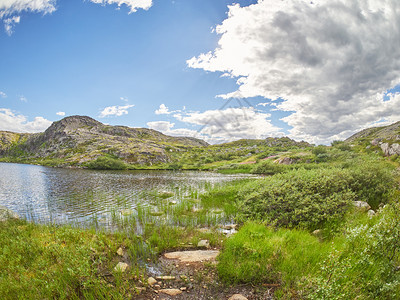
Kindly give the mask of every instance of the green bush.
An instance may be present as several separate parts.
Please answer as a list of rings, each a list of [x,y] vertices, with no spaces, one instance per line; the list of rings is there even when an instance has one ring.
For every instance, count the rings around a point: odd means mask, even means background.
[[[272,175],[284,172],[288,169],[288,166],[276,163],[273,162],[269,160],[266,160],[262,162],[262,163],[255,166],[252,171],[253,174],[259,174]]]
[[[312,153],[317,156],[321,154],[323,154],[327,153],[327,147],[323,146],[316,146],[318,147],[314,147],[312,150]]]
[[[101,156],[96,159],[96,160],[88,162],[86,166],[91,169],[108,170],[123,170],[127,168],[126,164],[122,161],[118,159],[112,158],[105,156]]]
[[[357,200],[367,201],[375,210],[380,203],[387,203],[394,192],[395,183],[390,170],[378,163],[366,162],[361,165],[347,169],[343,169],[335,167],[310,170],[300,169],[277,175],[258,181],[253,182],[241,189],[239,196],[239,204],[240,218],[244,220],[249,219],[266,220],[279,226],[290,227],[299,226],[310,230],[320,228],[326,222],[331,222],[342,217],[352,201]]]

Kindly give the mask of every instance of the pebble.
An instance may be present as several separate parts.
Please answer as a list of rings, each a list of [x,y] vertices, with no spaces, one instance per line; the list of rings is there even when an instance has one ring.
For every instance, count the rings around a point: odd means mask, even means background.
[[[183,292],[179,289],[163,289],[159,291],[161,292],[171,296],[175,296],[180,294]]]
[[[120,256],[123,256],[124,252],[123,254],[123,249],[121,247],[117,250],[117,254]]]
[[[149,277],[147,281],[147,283],[151,286],[152,286],[157,283],[157,280],[152,277]]]
[[[123,272],[127,271],[126,270],[129,266],[128,264],[121,262],[119,262],[114,269],[116,271]]]
[[[210,244],[208,240],[200,240],[197,245],[198,247],[205,248],[209,248],[210,246]]]

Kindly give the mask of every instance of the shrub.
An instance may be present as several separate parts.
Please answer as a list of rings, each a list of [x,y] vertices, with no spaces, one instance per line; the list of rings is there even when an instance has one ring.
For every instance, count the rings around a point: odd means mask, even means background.
[[[323,154],[327,153],[327,148],[324,146],[316,146],[318,147],[314,147],[312,150],[312,153],[317,156],[321,154]]]
[[[400,209],[398,204],[391,205],[386,208],[368,224],[358,226],[349,231],[346,237],[346,242],[342,251],[333,250],[326,260],[321,263],[320,269],[315,276],[309,277],[306,284],[304,296],[309,299],[400,299],[400,272],[396,271],[399,261],[400,239]]]
[[[108,170],[122,170],[127,168],[126,164],[122,161],[118,159],[112,158],[106,156],[103,156],[99,157],[95,160],[87,163],[86,166],[91,169]]]
[[[275,163],[269,160],[265,160],[260,164],[255,166],[252,171],[253,174],[261,174],[272,175],[276,174],[281,173],[287,170],[289,168],[285,165],[283,165]]]
[[[387,167],[377,163],[367,162],[359,166],[346,169],[342,169],[335,167],[310,170],[300,169],[277,175],[258,181],[250,183],[241,190],[239,196],[239,204],[240,218],[244,220],[248,218],[260,220],[266,220],[279,226],[292,227],[297,226],[311,230],[323,226],[325,222],[331,222],[342,217],[352,201],[357,200],[367,201],[375,210],[380,203],[386,203],[394,193],[394,179]]]

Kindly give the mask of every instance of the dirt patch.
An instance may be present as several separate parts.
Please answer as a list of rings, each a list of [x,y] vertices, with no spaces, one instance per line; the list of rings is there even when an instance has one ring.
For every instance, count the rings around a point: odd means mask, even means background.
[[[215,259],[219,252],[215,249],[213,250],[204,250],[186,251],[166,253],[160,257],[159,264],[159,270],[162,276],[174,276],[175,280],[159,280],[154,284],[146,289],[141,295],[135,296],[135,299],[175,299],[179,300],[184,299],[196,299],[201,300],[210,299],[217,300],[221,299],[226,300],[235,294],[240,294],[250,300],[261,299],[267,300],[272,298],[274,287],[243,285],[228,286],[220,282],[217,273]],[[182,292],[173,296],[167,295],[161,290],[178,290]],[[150,276],[161,278],[160,275],[150,274]],[[206,256],[210,259],[205,260]]]

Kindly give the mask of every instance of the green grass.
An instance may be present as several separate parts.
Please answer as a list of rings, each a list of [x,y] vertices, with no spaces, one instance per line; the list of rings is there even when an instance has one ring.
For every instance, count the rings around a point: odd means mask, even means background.
[[[219,257],[218,272],[222,280],[229,283],[247,283],[258,284],[262,283],[279,284],[288,288],[292,288],[300,277],[311,274],[318,269],[318,264],[328,253],[331,248],[330,244],[320,243],[318,239],[307,232],[299,230],[275,229],[264,225],[252,222],[248,222],[240,229],[238,233],[226,241],[222,253]]]
[[[113,273],[115,252],[121,241],[117,236],[112,236],[96,233],[92,231],[75,229],[67,226],[60,227],[36,225],[21,221],[0,222],[0,269],[0,299],[77,299],[84,297],[104,299],[107,294],[115,293],[117,299],[122,299],[130,293],[126,286],[134,286],[137,282],[128,278],[132,275],[136,276],[140,270],[132,268],[121,282],[109,282],[104,275]]]

